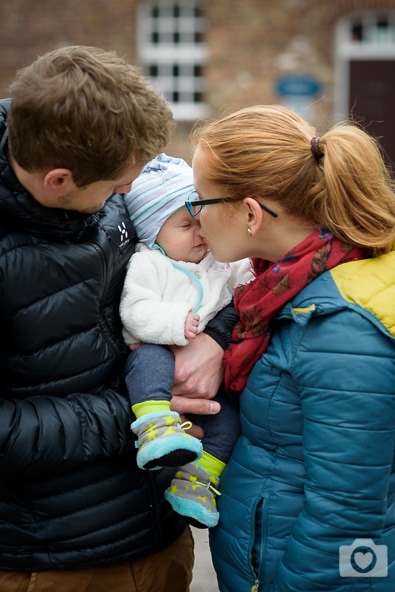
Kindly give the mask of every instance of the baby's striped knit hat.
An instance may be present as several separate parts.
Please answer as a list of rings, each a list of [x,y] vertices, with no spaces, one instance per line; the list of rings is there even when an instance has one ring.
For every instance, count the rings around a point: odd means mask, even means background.
[[[170,216],[185,205],[185,201],[194,191],[192,168],[183,159],[171,157],[163,153],[152,160],[146,165],[137,179],[133,181],[131,191],[125,195],[125,200],[131,220],[135,227],[139,241],[144,242],[148,247],[152,248],[161,227]]]

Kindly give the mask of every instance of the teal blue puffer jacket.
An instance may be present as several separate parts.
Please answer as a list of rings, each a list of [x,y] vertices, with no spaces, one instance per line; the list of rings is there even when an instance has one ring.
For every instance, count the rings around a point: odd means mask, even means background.
[[[211,544],[221,592],[321,592],[395,592],[395,251],[375,259],[347,263],[323,274],[301,292],[274,320],[272,343],[254,368],[240,399],[242,432],[221,481],[221,495],[218,501],[220,524],[211,533]]]

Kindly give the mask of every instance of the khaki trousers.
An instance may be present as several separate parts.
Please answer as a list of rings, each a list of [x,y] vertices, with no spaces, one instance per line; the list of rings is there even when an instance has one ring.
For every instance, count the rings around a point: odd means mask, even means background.
[[[194,544],[191,532],[188,527],[181,536],[171,545],[162,551],[143,559],[106,566],[102,566],[77,570],[51,570],[31,573],[0,571],[0,592],[189,592],[189,586],[192,579],[192,573],[194,558]]]

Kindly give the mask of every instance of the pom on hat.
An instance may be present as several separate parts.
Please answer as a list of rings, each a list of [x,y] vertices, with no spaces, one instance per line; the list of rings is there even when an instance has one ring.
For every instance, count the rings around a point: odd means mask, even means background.
[[[131,191],[125,195],[125,201],[131,220],[135,227],[139,241],[144,242],[148,247],[152,248],[160,229],[164,223],[171,215],[184,206],[187,199],[194,190],[192,169],[183,159],[171,157],[162,153],[148,163],[137,178],[133,181]]]

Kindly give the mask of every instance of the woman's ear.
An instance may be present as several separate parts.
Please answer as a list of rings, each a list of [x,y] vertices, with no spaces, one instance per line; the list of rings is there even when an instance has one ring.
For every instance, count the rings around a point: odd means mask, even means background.
[[[246,225],[248,234],[251,236],[255,235],[261,228],[263,223],[263,214],[262,209],[259,204],[255,199],[251,198],[244,198],[243,202],[246,208]]]
[[[45,174],[43,183],[46,190],[51,191],[57,190],[61,189],[64,190],[70,182],[73,183],[73,177],[71,172],[69,169],[61,168],[51,170]]]

